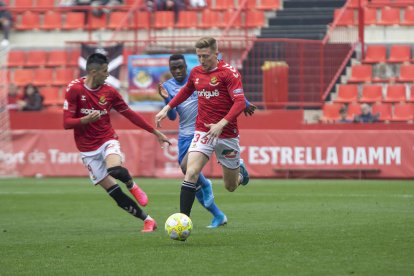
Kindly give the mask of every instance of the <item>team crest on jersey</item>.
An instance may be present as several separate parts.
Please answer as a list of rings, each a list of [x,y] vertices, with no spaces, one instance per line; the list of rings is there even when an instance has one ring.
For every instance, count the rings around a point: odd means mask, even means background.
[[[237,157],[237,155],[238,151],[231,149],[224,149],[221,154],[225,157],[224,158],[232,159]]]
[[[107,104],[107,100],[106,100],[105,96],[101,96],[99,99],[99,104],[102,105],[106,105]]]
[[[208,83],[212,86],[217,86],[219,83],[216,76],[214,76],[210,79],[210,83]]]

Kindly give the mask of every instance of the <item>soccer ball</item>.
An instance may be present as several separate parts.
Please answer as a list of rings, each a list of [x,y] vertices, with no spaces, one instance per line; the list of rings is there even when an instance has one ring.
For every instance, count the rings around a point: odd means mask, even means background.
[[[174,240],[185,241],[189,236],[191,232],[193,227],[191,219],[186,215],[182,213],[176,213],[172,215],[166,220],[165,226],[165,230],[170,238]]]

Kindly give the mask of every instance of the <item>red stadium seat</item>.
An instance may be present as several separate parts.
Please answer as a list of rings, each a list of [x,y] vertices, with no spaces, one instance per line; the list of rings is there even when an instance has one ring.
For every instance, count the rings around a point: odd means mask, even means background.
[[[174,24],[174,13],[171,11],[157,11],[156,13],[155,11],[155,16],[154,27],[158,29],[173,28]]]
[[[27,10],[32,7],[34,6],[34,1],[32,0],[14,0],[14,7],[27,8]]]
[[[414,82],[414,65],[412,64],[404,64],[400,66],[400,74],[397,80],[400,82]]]
[[[8,59],[8,66],[11,67],[15,67],[24,66],[24,65],[26,61],[26,52],[24,51],[17,50],[13,50],[9,52]]]
[[[39,68],[41,69],[36,69],[34,72],[35,76],[33,82],[34,85],[39,86],[44,86],[52,83],[53,77],[53,69],[45,68]]]
[[[390,50],[390,54],[388,59],[387,62],[392,63],[398,63],[409,62],[411,58],[411,46],[409,45],[392,45]]]
[[[214,10],[228,10],[233,9],[235,8],[234,1],[232,0],[215,0],[215,4],[211,6],[211,9]]]
[[[44,87],[40,88],[40,92],[44,97],[44,105],[48,106],[51,105],[57,105],[62,104],[64,100],[60,92],[61,88],[60,87],[46,86],[48,87]]]
[[[363,61],[365,63],[374,63],[385,62],[386,60],[386,50],[387,52],[386,46],[380,45],[369,45],[367,48],[365,57]]]
[[[352,9],[345,9],[341,17],[337,22],[337,26],[351,26],[356,25],[355,18],[354,10]],[[340,13],[341,13],[342,9],[335,9],[334,14],[334,20],[339,17]]]
[[[135,4],[135,2],[137,2],[137,0],[126,0],[125,3],[126,6],[131,6]],[[139,0],[138,1],[141,2]]]
[[[20,86],[24,86],[28,84],[33,82],[34,78],[34,71],[31,69],[15,69],[13,73],[13,81],[15,85]]]
[[[392,110],[392,106],[391,104],[383,103],[377,103],[372,106],[372,115],[379,114],[379,118],[377,118],[381,121],[390,121],[391,119]]]
[[[381,102],[383,97],[382,88],[382,86],[380,85],[364,85],[362,90],[362,94],[359,100],[359,102],[364,103],[372,103]]]
[[[230,20],[231,20],[235,13],[232,11],[226,11],[223,16],[224,22],[224,27],[226,27],[230,24]],[[230,26],[233,28],[240,28],[242,24],[241,15],[240,13]]]
[[[117,29],[120,25],[121,22],[127,17],[128,13],[128,12],[119,11],[115,11],[109,14],[109,21],[107,27],[109,29],[113,29],[111,30]],[[123,24],[122,29],[129,29],[131,26],[131,22],[130,18],[127,18],[127,24]]]
[[[361,106],[359,104],[355,103],[352,103],[348,105],[347,112],[347,119],[353,120],[355,117],[361,114]]]
[[[376,8],[366,8],[368,7],[364,8],[364,24],[367,25],[376,25],[377,23],[377,12]]]
[[[412,105],[412,104],[405,103],[395,104],[393,115],[391,120],[394,121],[409,121],[414,119],[414,109]]]
[[[407,100],[407,102],[414,103],[414,85],[411,85],[410,88],[410,94]]]
[[[351,78],[347,81],[353,83],[364,82],[371,82],[372,78],[372,66],[370,65],[353,65],[351,69]]]
[[[101,29],[105,29],[107,24],[107,14],[103,14],[101,17],[97,17],[92,15],[90,16],[88,16],[88,21],[86,27],[86,29],[93,30]]]
[[[37,50],[35,51],[31,51],[27,53],[26,57],[26,61],[25,66],[34,66],[32,67],[44,66],[46,62],[46,56],[47,52],[45,51],[41,51]]]
[[[276,10],[280,8],[280,1],[278,0],[259,0],[260,2],[260,3],[257,7],[258,9],[263,10]]]
[[[55,71],[55,77],[53,81],[53,85],[60,86],[69,84],[75,77],[74,72],[75,74],[75,70],[72,68],[60,68]]]
[[[361,5],[364,6],[364,4],[368,1],[366,0],[348,0],[347,3],[347,7],[350,8],[358,8],[359,6],[359,1],[361,1]]]
[[[247,10],[246,14],[245,15],[245,26],[249,28],[253,28],[262,27],[265,25],[265,16],[263,11],[253,10]]]
[[[47,30],[61,29],[62,27],[62,18],[61,13],[57,13],[53,11],[48,11],[44,16],[43,23],[41,27],[42,29]]]
[[[85,24],[85,14],[82,12],[68,12],[66,15],[66,19],[63,25],[63,29],[68,30],[83,29],[83,28]]]
[[[40,27],[40,20],[39,13],[29,11],[25,11],[21,16],[21,20],[19,24],[18,22],[15,27],[18,30],[32,30],[39,29]]]
[[[55,5],[55,0],[35,0],[36,5],[37,7],[46,8],[53,8]]]
[[[406,100],[406,86],[402,84],[398,84],[394,85],[388,85],[387,88],[386,92],[385,97],[383,100],[383,102],[392,103],[405,102]]]
[[[67,54],[68,54],[68,61],[67,66],[75,66],[77,67],[79,63],[80,51],[81,50],[70,49],[72,50],[69,50]]]
[[[212,11],[208,9],[205,9],[202,13],[202,19],[201,21],[200,28],[212,28],[223,27],[224,25],[222,22],[221,12],[216,11]],[[218,26],[220,22],[220,24],[222,25]]]
[[[196,11],[181,11],[179,15],[179,19],[177,23],[175,25],[176,28],[194,28],[198,26],[199,26],[198,18],[197,13]]]
[[[46,61],[46,66],[53,66],[51,67],[58,66],[63,66],[67,64],[68,62],[67,51],[63,50],[53,50],[48,53],[47,62]]]
[[[133,28],[136,29],[148,29],[150,25],[150,13],[137,11],[134,15],[133,18]]]
[[[324,104],[322,110],[323,116],[322,120],[326,122],[334,122],[339,119],[340,119],[340,115],[339,111],[340,111],[342,105],[333,103],[334,104],[326,104],[328,103]]]
[[[405,8],[404,13],[403,19],[400,23],[400,25],[405,26],[414,26],[414,6],[409,6]]]
[[[335,100],[336,103],[347,103],[356,102],[358,97],[358,86],[356,85],[348,84],[344,84],[339,86],[338,91],[337,97]]]
[[[381,17],[379,21],[376,23],[379,25],[386,25],[384,26],[393,25],[399,25],[400,21],[400,9],[398,8],[393,8],[386,6],[381,9]]]
[[[253,9],[257,9],[256,8],[258,4],[257,2],[260,0],[247,0],[246,6],[249,10]],[[242,2],[243,1],[239,1],[240,6]]]

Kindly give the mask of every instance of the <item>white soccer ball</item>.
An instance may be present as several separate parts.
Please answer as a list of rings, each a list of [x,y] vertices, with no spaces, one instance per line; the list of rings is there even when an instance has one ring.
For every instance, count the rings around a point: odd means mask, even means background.
[[[172,215],[166,220],[165,226],[165,230],[170,238],[174,240],[185,241],[190,235],[193,227],[191,219],[186,215],[182,213],[176,213]]]

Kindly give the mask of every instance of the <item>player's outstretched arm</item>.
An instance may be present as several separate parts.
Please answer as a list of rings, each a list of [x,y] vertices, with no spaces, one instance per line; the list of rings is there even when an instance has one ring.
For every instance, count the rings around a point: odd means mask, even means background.
[[[154,131],[152,133],[156,136],[157,136],[158,141],[161,146],[162,149],[165,143],[169,145],[171,145],[171,143],[168,138],[169,137],[166,137],[163,133],[158,130],[154,129]]]
[[[163,107],[163,108],[155,117],[155,122],[157,127],[161,127],[161,121],[166,117],[168,112],[171,108],[168,104],[167,105]]]

